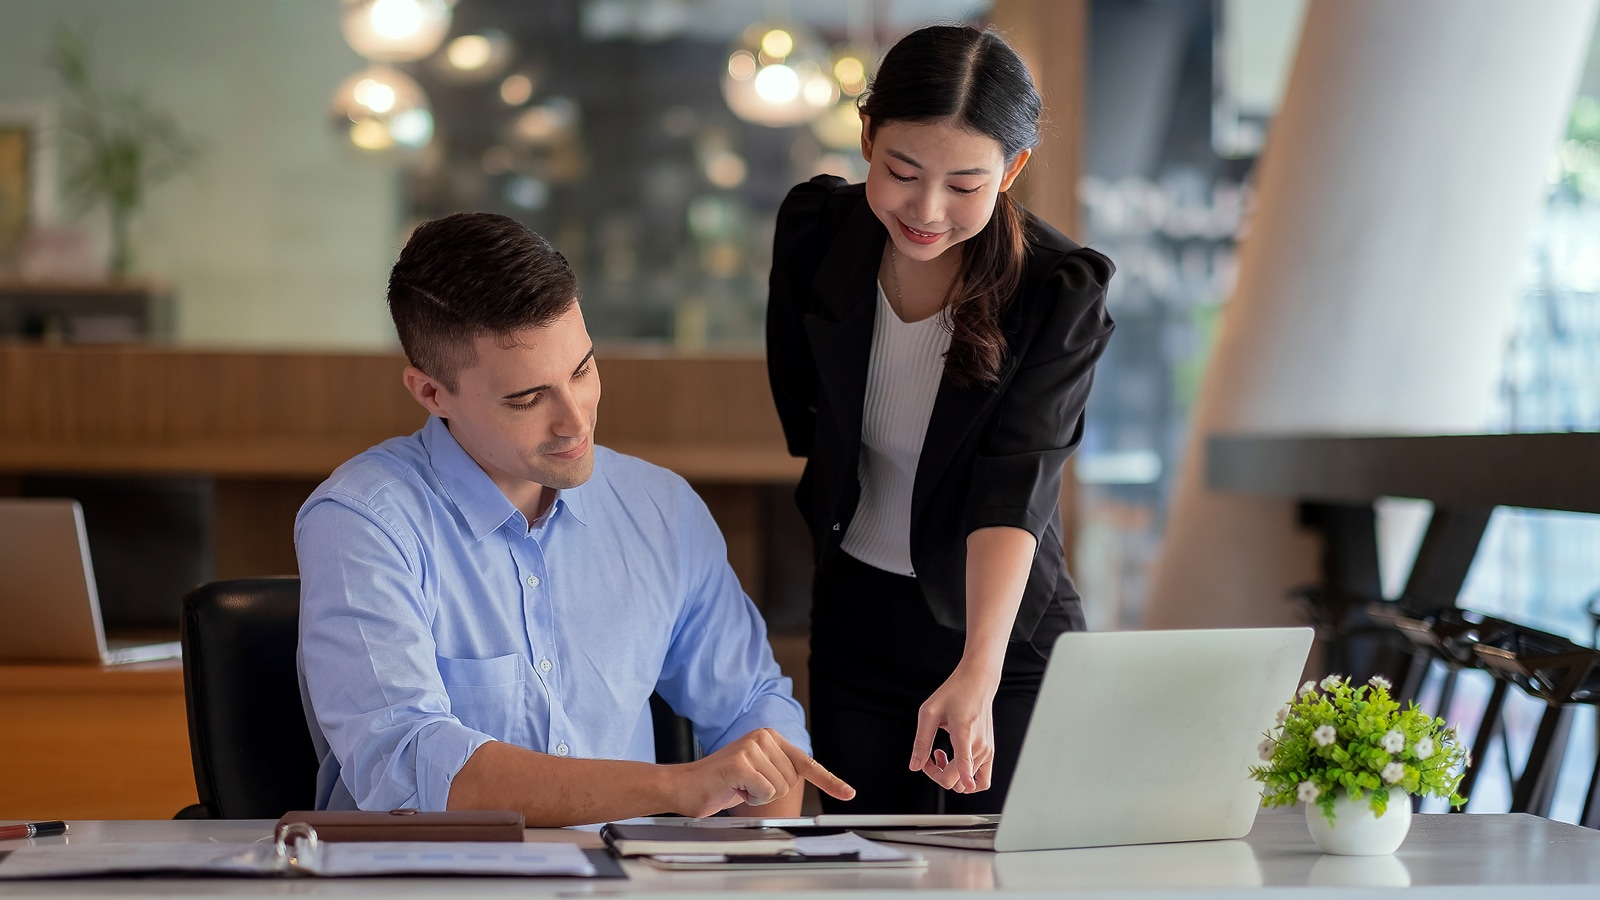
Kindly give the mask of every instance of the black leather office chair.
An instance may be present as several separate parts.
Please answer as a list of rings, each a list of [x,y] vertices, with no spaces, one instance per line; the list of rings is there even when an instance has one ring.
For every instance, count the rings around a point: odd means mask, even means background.
[[[178,813],[180,818],[277,818],[287,811],[312,808],[318,766],[300,701],[296,665],[300,583],[298,577],[237,579],[204,584],[183,598],[181,628],[185,688],[192,757],[199,803]]]
[[[317,762],[302,709],[295,664],[300,580],[287,577],[242,579],[209,583],[193,590],[183,600],[181,638],[190,739],[199,803],[180,811],[179,818],[276,818],[289,810],[313,808]],[[690,721],[676,715],[657,694],[651,700],[658,763],[690,762],[699,756]]]

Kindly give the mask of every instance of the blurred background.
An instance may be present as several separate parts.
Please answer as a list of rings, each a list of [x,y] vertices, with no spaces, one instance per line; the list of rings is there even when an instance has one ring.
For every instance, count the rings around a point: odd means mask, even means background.
[[[506,213],[551,238],[578,270],[589,328],[611,355],[633,358],[759,358],[774,214],[790,186],[821,172],[863,178],[854,103],[882,52],[903,33],[933,21],[1058,26],[1067,9],[1080,31],[1076,99],[1051,103],[1046,139],[1074,149],[1030,170],[1020,189],[1036,210],[1119,266],[1108,303],[1119,328],[1098,373],[1075,469],[1073,567],[1094,629],[1142,624],[1197,401],[1252,217],[1255,177],[1301,42],[1307,0],[1083,0],[1055,5],[1024,0],[444,0],[0,0],[0,339],[41,347],[144,345],[239,353],[393,354],[398,349],[382,300],[389,265],[416,222],[463,209]],[[1537,222],[1525,245],[1505,249],[1519,261],[1514,315],[1494,357],[1476,360],[1494,386],[1475,430],[1486,432],[1600,431],[1600,52],[1590,28],[1579,79],[1559,88],[1566,126],[1550,138]],[[1477,552],[1457,603],[1593,644],[1589,606],[1600,596],[1600,521],[1594,515],[1498,509]],[[743,522],[761,533],[761,591],[776,628],[804,628],[803,556],[780,478],[773,476]],[[1428,517],[1427,501],[1394,499],[1379,505],[1384,592],[1397,596]],[[86,163],[97,128],[124,129],[150,164],[130,199],[111,162]],[[1508,729],[1513,752],[1528,741],[1539,710],[1513,701]],[[1580,727],[1571,760],[1585,768],[1594,755],[1593,727]],[[1566,790],[1554,814],[1575,819],[1582,789]],[[11,482],[22,493],[61,490],[24,473]],[[1428,151],[1446,159],[1457,136],[1443,129]],[[20,402],[0,380],[0,404]],[[204,520],[181,534],[208,534]]]

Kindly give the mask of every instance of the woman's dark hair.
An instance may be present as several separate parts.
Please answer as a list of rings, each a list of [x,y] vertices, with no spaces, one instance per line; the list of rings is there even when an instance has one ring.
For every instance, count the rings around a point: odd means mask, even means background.
[[[886,121],[945,122],[998,141],[1008,166],[1023,151],[1038,144],[1042,101],[1020,56],[996,33],[966,26],[940,25],[923,28],[903,37],[888,52],[858,106],[869,119],[869,137]],[[1004,361],[1005,343],[999,324],[1000,314],[1020,283],[1025,260],[1022,210],[1003,192],[986,227],[965,242],[961,265],[945,299],[952,335],[947,368],[953,382],[960,384],[995,384]]]
[[[414,230],[392,270],[388,288],[388,304],[401,344],[411,364],[453,392],[458,389],[458,372],[477,363],[473,342],[482,334],[494,334],[510,344],[518,331],[550,324],[577,301],[577,279],[564,257],[544,238],[509,217],[485,213],[461,213],[423,223]]]

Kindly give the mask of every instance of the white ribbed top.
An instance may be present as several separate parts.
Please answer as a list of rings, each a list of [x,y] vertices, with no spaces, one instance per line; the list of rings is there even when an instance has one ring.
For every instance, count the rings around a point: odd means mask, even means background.
[[[951,338],[944,311],[912,324],[902,321],[890,305],[880,283],[863,413],[862,446],[858,473],[862,488],[859,504],[842,544],[842,549],[860,561],[886,571],[909,576],[914,575],[909,549],[912,490],[926,432],[941,379]]]

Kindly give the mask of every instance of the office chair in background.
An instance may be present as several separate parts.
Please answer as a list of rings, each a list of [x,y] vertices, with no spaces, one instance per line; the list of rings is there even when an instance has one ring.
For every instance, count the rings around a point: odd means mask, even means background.
[[[318,765],[301,704],[296,667],[300,580],[290,577],[227,580],[199,586],[182,599],[183,667],[192,759],[199,803],[180,810],[176,818],[277,818],[287,811],[313,808]],[[657,762],[680,763],[698,759],[699,750],[690,721],[678,715],[657,695],[651,695]]]

